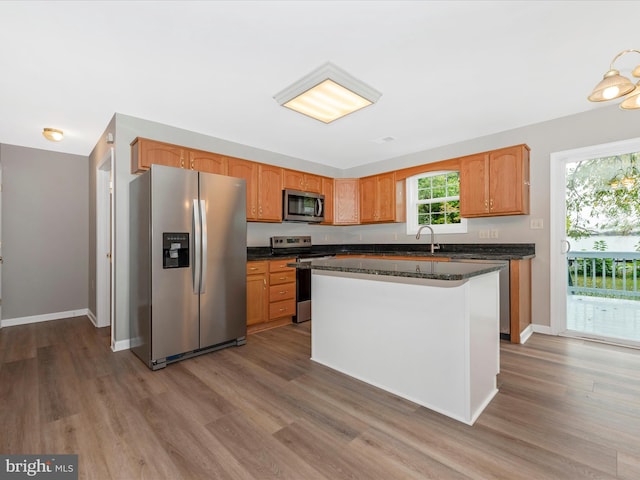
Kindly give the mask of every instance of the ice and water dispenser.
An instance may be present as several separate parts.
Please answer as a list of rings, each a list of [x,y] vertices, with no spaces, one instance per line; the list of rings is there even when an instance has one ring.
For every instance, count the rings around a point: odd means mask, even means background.
[[[189,268],[189,233],[163,233],[163,268]]]

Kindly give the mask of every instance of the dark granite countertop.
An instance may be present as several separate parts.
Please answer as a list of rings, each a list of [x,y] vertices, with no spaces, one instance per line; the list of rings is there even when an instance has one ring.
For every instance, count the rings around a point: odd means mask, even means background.
[[[389,259],[345,258],[339,259],[322,259],[292,263],[288,265],[306,269],[374,275],[452,281],[458,281],[499,270],[507,266],[503,263],[469,263],[457,262],[398,260],[394,260],[390,257]]]
[[[454,259],[504,260],[517,260],[533,258],[535,254],[535,244],[440,244],[440,249],[431,255],[429,244],[350,244],[346,245],[313,245],[312,254],[316,256],[321,255],[372,255],[391,256],[442,257]],[[282,258],[282,256],[273,256],[270,247],[248,247],[247,252],[248,260],[268,260]],[[296,257],[295,253],[290,257]]]

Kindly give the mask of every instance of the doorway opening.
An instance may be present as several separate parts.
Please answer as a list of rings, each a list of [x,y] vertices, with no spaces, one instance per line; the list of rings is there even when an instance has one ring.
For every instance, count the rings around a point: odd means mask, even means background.
[[[640,178],[640,139],[625,141],[551,154],[551,250],[550,255],[551,285],[551,333],[640,347],[640,204],[638,194]]]
[[[112,192],[113,180],[114,150],[112,146],[96,168],[96,323],[97,328],[111,326],[112,346],[113,342],[113,284],[114,275],[112,271],[113,257],[113,236],[114,232],[113,217],[113,197]]]

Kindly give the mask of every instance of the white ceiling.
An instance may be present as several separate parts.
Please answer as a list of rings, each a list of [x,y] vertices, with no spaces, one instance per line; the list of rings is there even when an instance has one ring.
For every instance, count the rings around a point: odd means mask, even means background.
[[[206,2],[130,1],[0,1],[0,143],[88,155],[115,112],[147,119],[247,145],[343,169],[498,132],[603,106],[586,101],[586,97],[608,68],[613,57],[623,49],[640,48],[640,1],[210,1]],[[272,96],[329,60],[383,93],[377,104],[327,125],[278,106]],[[43,126],[65,130],[66,140],[56,145],[41,136]],[[640,54],[628,54],[615,64],[623,70],[639,63]],[[640,113],[633,111],[626,113],[640,125]],[[379,142],[383,137],[394,137],[392,142]]]

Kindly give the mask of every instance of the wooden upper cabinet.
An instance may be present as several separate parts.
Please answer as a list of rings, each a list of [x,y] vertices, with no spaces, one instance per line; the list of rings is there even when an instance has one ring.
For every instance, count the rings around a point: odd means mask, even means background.
[[[202,151],[148,139],[138,137],[131,143],[131,169],[132,173],[141,173],[149,169],[152,164],[156,164],[205,172],[226,175],[227,173],[227,160],[225,156],[219,154]]]
[[[399,218],[398,198],[397,185],[394,172],[365,177],[360,179],[360,223],[391,222],[404,220],[404,214]]]
[[[246,182],[247,196],[246,215],[248,221],[273,222],[282,222],[282,168],[237,158],[228,157],[228,175],[233,177],[244,178]]]
[[[462,217],[475,217],[529,214],[530,183],[529,178],[529,147],[525,145],[515,146],[475,155],[465,157],[460,160],[460,209]]]
[[[198,150],[189,150],[189,169],[222,175],[227,175],[228,171],[228,158],[222,155]]]
[[[142,173],[150,168],[151,164],[156,164],[174,167],[183,168],[188,165],[188,149],[183,147],[138,137],[131,144],[131,173]]]
[[[248,221],[269,222],[282,222],[282,189],[289,189],[322,194],[325,198],[325,224],[342,225],[405,221],[405,205],[404,180],[407,176],[424,170],[424,166],[374,175],[358,179],[335,179],[199,150],[192,149],[159,141],[138,137],[131,144],[131,173],[142,173],[155,164],[244,178],[246,182],[247,197],[246,216]],[[460,212],[463,217],[481,217],[528,214],[530,209],[529,147],[523,144],[453,159],[429,165],[431,169],[437,168],[460,169]]]
[[[229,157],[228,160],[228,175],[234,177],[246,179],[246,214],[247,220],[252,221],[258,220],[258,163],[242,159]]]
[[[371,177],[365,177],[360,179],[359,192],[360,200],[359,198],[360,218],[363,223],[370,223],[375,221],[376,211],[376,181],[375,176]]]
[[[286,189],[315,193],[322,193],[322,177],[320,176],[293,170],[283,169],[283,188]]]
[[[333,224],[334,220],[334,178],[322,177],[322,193],[325,197],[324,206],[324,220],[323,224]]]
[[[504,215],[521,214],[529,214],[530,208],[530,167],[529,148],[525,145],[518,146],[494,151],[489,154],[489,185],[490,203],[491,213]]]
[[[334,179],[334,225],[346,225],[359,223],[359,202],[360,198],[359,191],[359,179],[355,178],[349,179],[341,179]]]
[[[469,217],[486,216],[490,215],[489,204],[489,153],[469,156],[462,159],[460,165],[460,212],[462,217]]]
[[[282,204],[283,200],[282,191],[282,168],[264,164],[258,164],[258,220],[265,222],[282,222]]]

